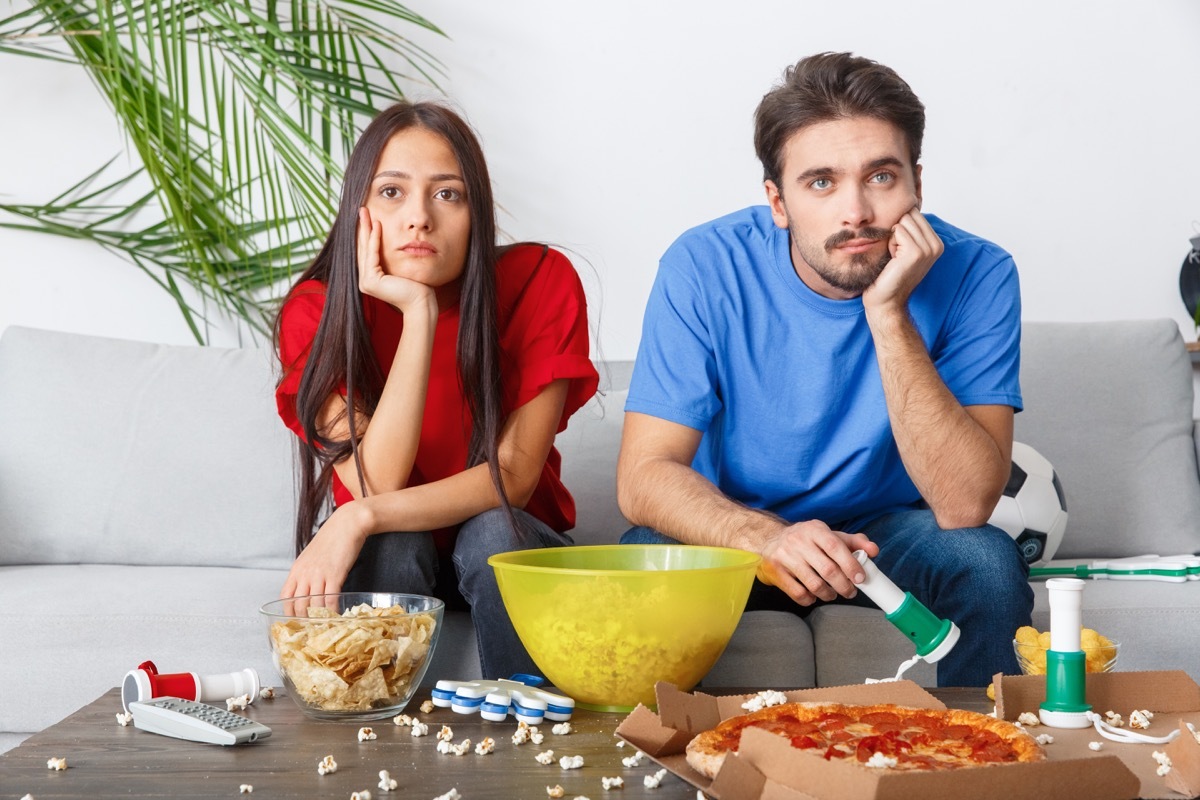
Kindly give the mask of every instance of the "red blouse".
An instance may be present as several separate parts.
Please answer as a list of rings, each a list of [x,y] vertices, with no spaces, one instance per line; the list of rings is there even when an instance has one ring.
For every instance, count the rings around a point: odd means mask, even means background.
[[[554,250],[524,244],[507,250],[497,264],[498,319],[502,390],[501,413],[505,418],[556,379],[570,379],[569,389],[557,432],[565,430],[569,417],[597,391],[598,375],[590,360],[586,301],[580,280],[568,258]],[[409,485],[424,485],[464,471],[472,426],[465,397],[460,390],[455,359],[460,310],[457,304],[439,313],[432,350],[432,363],[420,440]],[[325,284],[308,280],[294,287],[282,309],[278,336],[284,376],[276,392],[278,411],[286,426],[304,438],[296,412],[296,393],[324,307]],[[560,480],[561,455],[552,447],[537,486],[525,510],[559,532],[568,530],[575,525],[575,502]],[[376,357],[385,377],[390,369],[404,324],[401,312],[374,297],[363,296],[364,312]],[[338,506],[354,499],[334,473],[333,482],[334,501]],[[439,544],[448,548],[455,531],[438,532]]]

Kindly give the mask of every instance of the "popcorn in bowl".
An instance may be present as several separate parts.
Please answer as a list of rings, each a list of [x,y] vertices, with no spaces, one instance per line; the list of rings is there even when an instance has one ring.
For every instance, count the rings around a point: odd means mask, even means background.
[[[1046,653],[1050,648],[1050,631],[1040,632],[1030,626],[1023,626],[1017,630],[1013,643],[1019,667],[1025,675],[1043,675],[1046,671]],[[1120,645],[1092,629],[1085,628],[1081,629],[1081,647],[1086,657],[1086,671],[1090,673],[1110,672],[1115,666]]]
[[[392,717],[402,711],[420,684],[440,632],[444,605],[439,599],[418,595],[364,592],[299,597],[266,603],[259,612],[266,618],[273,660],[288,693],[306,714],[317,719],[340,720],[366,720]]]

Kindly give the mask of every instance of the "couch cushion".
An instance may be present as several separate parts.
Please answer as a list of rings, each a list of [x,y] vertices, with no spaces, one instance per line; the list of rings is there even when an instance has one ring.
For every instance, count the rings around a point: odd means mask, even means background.
[[[0,434],[5,442],[0,471],[0,564],[43,563],[100,563],[285,568],[290,565],[294,498],[291,436],[274,411],[272,361],[266,350],[168,346],[14,327],[0,337]]]
[[[278,686],[280,681],[271,661],[264,620],[257,613],[262,604],[275,598],[286,575],[283,571],[208,567],[137,567],[110,565],[0,566],[0,606],[25,612],[9,616],[5,624],[4,658],[0,658],[0,686],[4,686],[4,702],[0,704],[0,731],[30,733],[51,725],[121,682],[126,672],[145,660],[153,660],[161,672],[219,673],[254,667],[265,685]]]
[[[1025,323],[1023,332],[1021,380],[1026,410],[1016,416],[1015,438],[1036,448],[1053,463],[1065,491],[1070,519],[1057,558],[1082,558],[1132,556],[1153,552],[1165,555],[1200,550],[1200,484],[1193,428],[1192,367],[1176,323],[1164,320],[1093,323]]]

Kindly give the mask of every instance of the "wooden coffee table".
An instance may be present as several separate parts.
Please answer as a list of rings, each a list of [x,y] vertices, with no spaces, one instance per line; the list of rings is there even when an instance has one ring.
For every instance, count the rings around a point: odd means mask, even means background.
[[[456,788],[465,800],[488,798],[546,798],[546,786],[562,785],[567,800],[577,797],[630,799],[695,800],[696,790],[669,772],[658,789],[646,789],[642,780],[659,768],[647,758],[636,768],[625,768],[620,761],[634,753],[633,747],[617,747],[613,732],[625,715],[577,710],[570,721],[574,731],[566,736],[550,734],[550,723],[539,727],[546,736],[541,746],[511,744],[515,722],[492,723],[443,708],[426,715],[414,710],[428,694],[422,691],[409,709],[430,725],[430,735],[419,739],[387,719],[370,723],[378,739],[358,743],[359,724],[311,721],[280,691],[274,700],[259,700],[243,713],[272,727],[272,736],[258,743],[226,747],[177,740],[118,725],[114,716],[121,710],[120,691],[115,688],[62,721],[33,736],[0,757],[0,786],[5,797],[19,798],[28,792],[37,800],[56,798],[236,798],[243,783],[252,785],[254,798],[349,798],[354,791],[369,790],[374,799],[428,800]],[[980,689],[931,689],[947,706],[987,712],[993,707]],[[443,723],[452,726],[455,742],[471,738],[472,752],[461,757],[438,754],[434,735]],[[538,764],[533,757],[544,749],[553,749],[556,757],[582,755],[586,765],[576,771]],[[601,777],[621,776],[626,784],[620,795],[603,791]],[[379,771],[386,769],[399,784],[395,793],[378,790]],[[495,753],[476,756],[472,746],[487,735],[496,740]],[[316,764],[328,754],[338,763],[338,772],[320,777]],[[59,772],[47,769],[48,758],[65,757],[69,769]],[[713,694],[732,694],[740,690],[712,689]]]

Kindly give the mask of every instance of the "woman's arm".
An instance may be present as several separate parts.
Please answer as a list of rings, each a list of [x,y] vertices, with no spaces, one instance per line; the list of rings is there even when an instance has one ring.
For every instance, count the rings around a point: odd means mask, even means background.
[[[376,494],[339,507],[321,527],[317,534],[296,560],[282,590],[281,597],[338,592],[369,534],[396,531],[427,531],[455,525],[501,504],[486,462],[432,483]],[[499,440],[499,458],[502,483],[513,507],[522,508],[529,500],[538,483],[560,421],[567,396],[569,380],[556,380],[507,417]]]
[[[358,469],[352,456],[335,463],[334,469],[339,479],[355,498],[401,489],[407,485],[418,449],[431,365],[431,356],[438,314],[437,300],[433,288],[420,283],[386,274],[380,263],[381,226],[364,207],[360,212],[358,231],[359,288],[362,293],[385,301],[403,313],[403,329],[380,399],[373,414],[369,417],[359,411],[355,419],[355,428],[359,438],[358,451],[365,487],[360,483]],[[348,399],[339,394],[329,396],[321,411],[318,427],[323,436],[336,442],[350,438]]]

